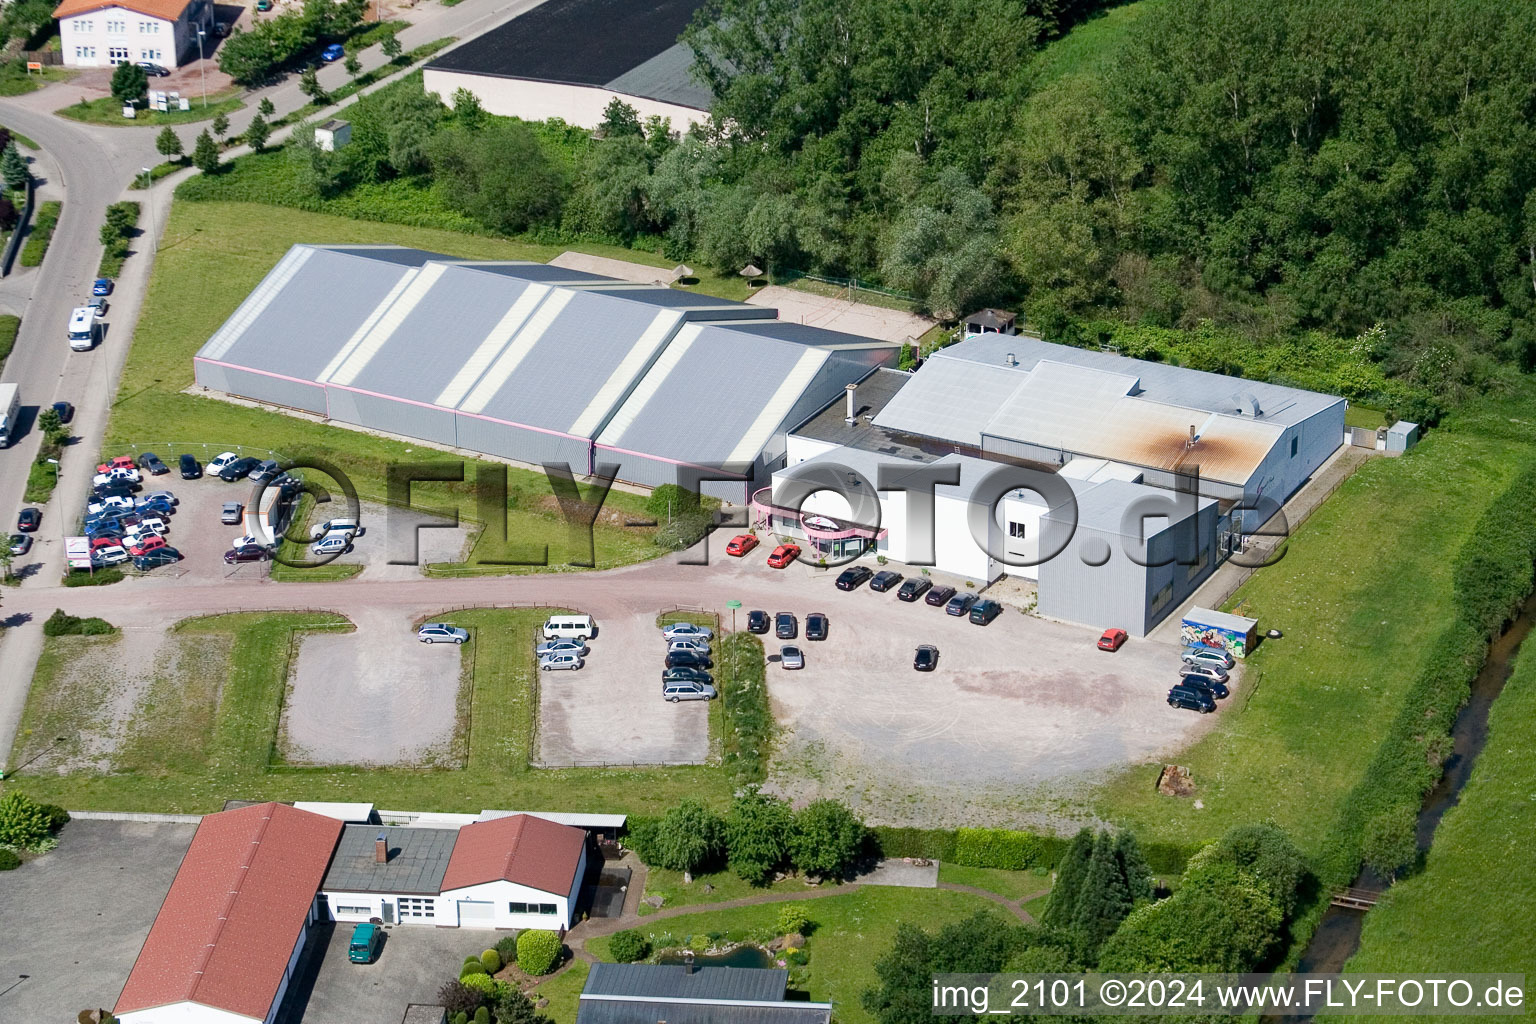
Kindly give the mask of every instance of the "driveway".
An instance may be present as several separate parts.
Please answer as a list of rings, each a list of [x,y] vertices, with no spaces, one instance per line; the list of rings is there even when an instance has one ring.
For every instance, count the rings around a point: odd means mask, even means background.
[[[71,1021],[80,1009],[111,1008],[117,998],[197,827],[186,824],[75,820],[64,828],[58,849],[0,877],[0,889],[5,895],[6,940],[0,945],[0,1021]],[[7,990],[22,974],[29,977]]]
[[[436,1004],[439,987],[456,977],[457,969],[467,955],[480,953],[507,933],[465,929],[441,929],[423,926],[394,926],[386,928],[385,942],[377,961],[370,965],[353,964],[346,958],[352,925],[329,923],[312,928],[301,962],[276,1017],[276,1024],[345,1024],[350,1021],[383,1024],[400,1020],[408,1003]]]

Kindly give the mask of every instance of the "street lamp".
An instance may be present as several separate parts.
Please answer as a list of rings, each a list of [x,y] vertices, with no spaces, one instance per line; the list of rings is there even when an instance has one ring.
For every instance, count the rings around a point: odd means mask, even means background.
[[[150,193],[153,183],[152,171],[147,166],[140,170],[145,179],[146,201],[149,208],[152,252],[157,251],[157,233],[154,228],[154,220],[153,197]]]
[[[0,779],[13,777],[24,768],[51,752],[54,748],[67,741],[65,737],[57,737],[51,744],[9,772],[0,772]]]
[[[204,27],[199,26],[197,32],[199,47],[199,58],[200,70],[202,81],[202,97],[203,101],[202,106],[206,109],[207,104],[206,83],[206,68],[203,44],[205,33]]]

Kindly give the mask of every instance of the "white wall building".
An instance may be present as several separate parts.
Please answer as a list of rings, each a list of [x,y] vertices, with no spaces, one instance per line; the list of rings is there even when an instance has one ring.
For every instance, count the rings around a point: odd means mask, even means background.
[[[98,0],[66,0],[53,11],[58,22],[64,65],[74,67],[106,67],[131,62],[150,62],[172,70],[198,58],[198,28],[208,34],[205,46],[212,42],[214,7],[210,0],[115,0],[109,3]]]

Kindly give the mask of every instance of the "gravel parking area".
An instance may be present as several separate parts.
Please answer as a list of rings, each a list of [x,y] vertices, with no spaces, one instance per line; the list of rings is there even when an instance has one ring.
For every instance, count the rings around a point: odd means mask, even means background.
[[[423,644],[416,639],[413,622],[388,612],[354,613],[355,631],[348,633],[319,633],[302,636],[282,716],[282,754],[289,761],[321,764],[439,764],[451,757],[456,705],[461,676],[461,648],[451,644]]]
[[[423,567],[432,562],[461,562],[471,546],[471,531],[463,525],[449,526],[449,520],[423,516],[420,512],[392,509],[378,504],[365,502],[360,505],[360,522],[367,532],[354,542],[353,550],[336,558],[336,564],[359,564],[365,566],[360,575],[368,579],[412,579],[421,577]],[[343,507],[332,510],[320,505],[310,519],[314,522],[345,514]],[[413,564],[390,564],[390,559],[407,560],[411,554],[413,532],[415,536],[416,559]],[[416,529],[419,522],[424,528]]]
[[[1,876],[5,902],[4,918],[9,941],[0,942],[0,1019],[19,1022],[72,1020],[80,1009],[110,1008],[116,1000],[196,829],[188,824],[77,820],[64,827],[58,849]]]

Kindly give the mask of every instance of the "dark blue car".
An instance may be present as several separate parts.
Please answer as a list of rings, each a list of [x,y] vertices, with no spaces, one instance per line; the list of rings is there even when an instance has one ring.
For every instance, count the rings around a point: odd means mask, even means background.
[[[111,279],[105,278],[99,278],[94,281],[92,287],[92,296],[106,296],[111,294],[113,289],[113,283]]]
[[[345,50],[342,44],[331,44],[324,49],[321,56],[323,61],[328,63],[342,59],[345,55]]]

